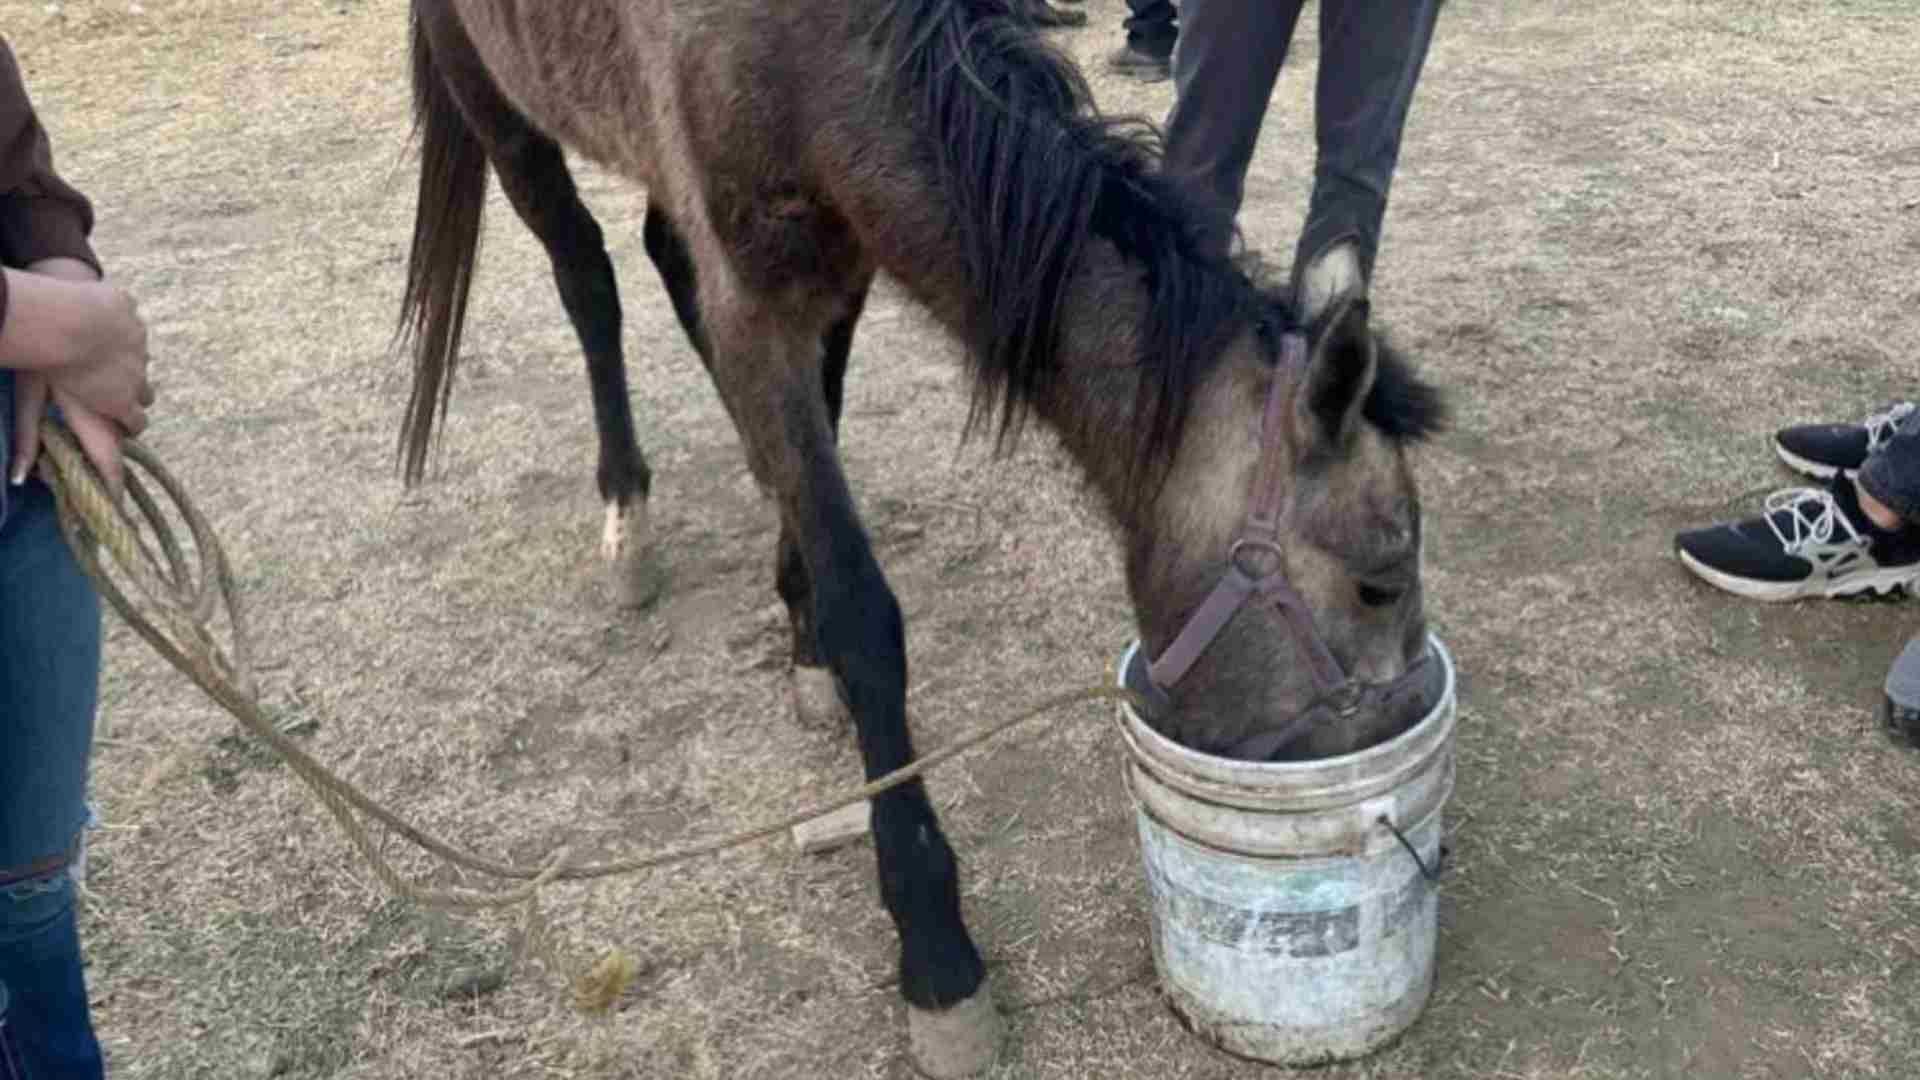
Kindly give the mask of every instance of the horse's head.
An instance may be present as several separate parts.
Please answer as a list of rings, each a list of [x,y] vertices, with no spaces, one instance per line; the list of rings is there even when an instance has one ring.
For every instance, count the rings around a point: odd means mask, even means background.
[[[1337,304],[1310,325],[1291,330],[1279,304],[1271,324],[1241,333],[1194,400],[1172,468],[1153,511],[1132,537],[1126,570],[1143,643],[1132,683],[1141,690],[1146,662],[1153,661],[1154,724],[1170,736],[1203,752],[1293,760],[1352,752],[1400,733],[1421,717],[1439,694],[1439,665],[1429,661],[1423,598],[1421,508],[1405,447],[1440,425],[1441,399],[1370,329],[1365,301]]]

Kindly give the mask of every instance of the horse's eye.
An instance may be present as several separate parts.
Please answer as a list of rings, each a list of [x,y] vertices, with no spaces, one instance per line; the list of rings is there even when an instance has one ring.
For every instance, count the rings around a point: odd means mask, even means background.
[[[1403,585],[1389,586],[1384,587],[1372,585],[1363,582],[1358,585],[1359,598],[1364,605],[1371,607],[1382,607],[1394,603],[1406,593],[1407,587]]]

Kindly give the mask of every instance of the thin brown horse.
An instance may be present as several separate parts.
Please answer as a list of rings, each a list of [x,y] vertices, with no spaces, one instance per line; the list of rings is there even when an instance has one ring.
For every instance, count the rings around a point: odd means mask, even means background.
[[[1150,131],[1096,118],[1075,69],[1042,47],[1005,0],[849,0],[835,4],[775,4],[757,0],[415,0],[413,65],[424,170],[404,308],[417,372],[403,436],[407,479],[417,480],[454,372],[489,168],[550,255],[557,287],[585,351],[600,442],[599,486],[609,508],[609,548],[623,560],[643,560],[650,475],[628,410],[614,269],[563,160],[563,145],[647,187],[646,247],[780,517],[776,584],[792,618],[795,707],[810,720],[851,715],[870,778],[910,761],[902,616],[865,535],[836,452],[843,380],[855,322],[875,273],[888,272],[969,347],[977,418],[1011,426],[1028,415],[1052,427],[1106,501],[1118,529],[1139,633],[1150,656],[1163,653],[1220,580],[1258,472],[1285,482],[1266,572],[1282,571],[1330,659],[1360,687],[1395,681],[1424,654],[1419,506],[1404,447],[1440,422],[1440,400],[1369,328],[1364,303],[1338,303],[1309,321],[1233,264],[1203,257],[1190,239],[1202,221],[1156,171]],[[874,801],[872,822],[882,898],[900,934],[900,979],[919,1065],[939,1076],[985,1067],[996,1043],[984,964],[962,920],[957,861],[918,782]],[[1218,752],[1325,703],[1285,616],[1256,604],[1226,621],[1174,687],[1157,722],[1188,745]],[[1419,712],[1362,695],[1286,748],[1293,757],[1346,752],[1401,731]]]

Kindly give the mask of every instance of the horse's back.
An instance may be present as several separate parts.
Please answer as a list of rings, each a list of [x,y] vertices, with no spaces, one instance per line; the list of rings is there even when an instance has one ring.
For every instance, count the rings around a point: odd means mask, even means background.
[[[662,175],[663,163],[682,157],[705,161],[749,148],[762,162],[800,151],[805,103],[797,91],[822,75],[819,65],[840,63],[846,56],[821,39],[840,21],[838,12],[796,12],[809,5],[770,5],[748,0],[418,0],[453,7],[486,70],[504,97],[540,131],[595,162],[650,186],[673,178]]]
[[[628,27],[650,15],[665,15],[672,5],[665,0],[570,0],[566,4],[539,0],[416,0],[416,8],[443,7],[453,11],[496,90],[533,126],[556,141],[605,166],[630,175],[645,171],[653,124],[649,104],[655,96],[648,82],[665,55],[648,55],[656,50],[638,46]]]

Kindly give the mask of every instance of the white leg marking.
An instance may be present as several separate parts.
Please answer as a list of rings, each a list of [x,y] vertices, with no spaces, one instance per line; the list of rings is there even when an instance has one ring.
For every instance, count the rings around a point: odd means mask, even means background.
[[[618,563],[622,553],[625,538],[624,531],[625,520],[629,515],[623,512],[616,502],[609,500],[605,507],[601,553],[606,560],[612,563]]]
[[[663,583],[663,576],[655,561],[650,544],[650,521],[647,501],[636,497],[623,511],[613,502],[607,503],[602,540],[602,555],[607,561],[617,604],[623,607],[643,607],[656,597]]]

